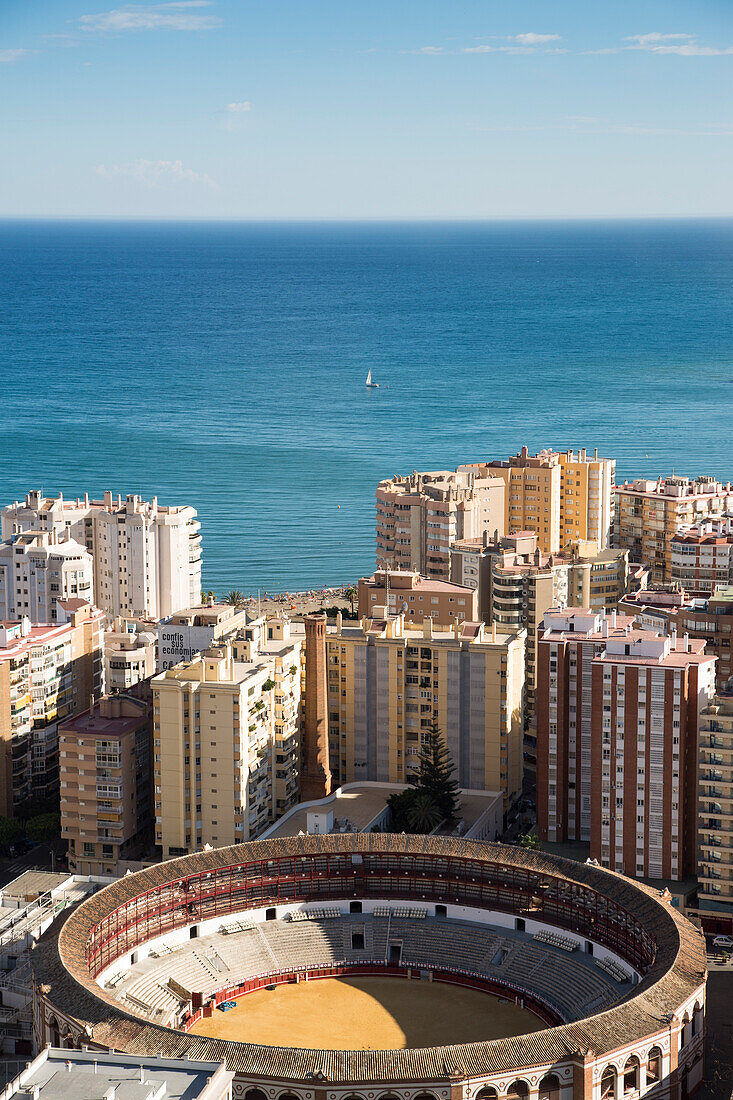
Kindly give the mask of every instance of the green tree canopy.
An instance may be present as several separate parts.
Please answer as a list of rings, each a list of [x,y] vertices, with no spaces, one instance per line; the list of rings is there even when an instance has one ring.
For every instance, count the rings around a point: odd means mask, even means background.
[[[408,782],[418,790],[428,792],[441,813],[441,819],[452,821],[456,819],[458,808],[458,796],[459,786],[453,775],[455,770],[443,734],[434,720],[426,733],[423,733],[423,742],[420,750],[418,771]]]
[[[41,842],[53,840],[60,835],[60,815],[57,813],[45,813],[29,819],[26,825],[26,834],[29,840],[36,842]]]
[[[0,817],[0,848],[7,848],[22,837],[23,829],[22,825],[18,820],[4,817]]]
[[[237,590],[231,590],[226,595],[224,603],[237,607],[244,603],[245,597],[241,591]]]
[[[443,814],[431,795],[428,791],[416,789],[412,792],[412,799],[407,811],[407,820],[411,831],[417,833],[429,833],[440,824],[443,819]]]

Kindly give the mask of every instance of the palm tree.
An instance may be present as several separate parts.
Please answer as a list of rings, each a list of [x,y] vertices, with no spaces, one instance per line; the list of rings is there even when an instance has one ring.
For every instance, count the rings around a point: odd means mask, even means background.
[[[407,814],[407,818],[410,829],[417,833],[429,833],[444,819],[442,814],[429,792],[417,790],[414,794]]]
[[[353,616],[355,610],[354,605],[355,601],[358,596],[358,590],[352,585],[347,588],[345,592],[345,597],[349,600],[351,608],[351,612]]]
[[[231,590],[226,594],[225,601],[228,604],[237,607],[244,603],[245,597],[241,591],[237,590]]]
[[[216,599],[216,593],[212,590],[207,591],[201,591],[201,600],[203,604],[213,603]]]

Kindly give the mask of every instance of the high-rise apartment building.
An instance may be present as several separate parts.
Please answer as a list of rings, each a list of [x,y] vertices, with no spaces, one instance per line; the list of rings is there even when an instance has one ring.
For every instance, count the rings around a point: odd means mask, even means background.
[[[359,618],[376,617],[374,609],[386,607],[391,616],[403,611],[406,622],[417,622],[421,624],[426,618],[432,618],[435,624],[449,625],[455,621],[476,621],[478,617],[478,594],[475,588],[422,576],[414,571],[378,570],[370,577],[360,578],[358,588],[358,608]]]
[[[301,635],[295,636],[287,619],[251,620],[234,635],[216,642],[187,664],[180,664],[152,678],[153,706],[156,841],[166,858],[192,851],[207,843],[215,847],[239,843],[256,837],[298,799],[300,755]]]
[[[547,449],[532,456],[524,446],[519,453],[508,460],[496,460],[480,466],[483,476],[502,478],[506,484],[504,530],[508,534],[530,531],[536,533],[542,552],[555,554],[578,540],[589,541],[597,550],[609,546],[613,513],[615,461],[599,458],[596,450],[592,456],[584,450],[559,452]]]
[[[527,629],[526,684],[526,716],[532,718],[535,708],[535,667],[537,634],[547,608],[573,606],[612,609],[629,588],[644,582],[646,570],[628,564],[628,551],[608,549],[598,551],[594,543],[583,541],[571,544],[565,554],[546,554],[539,548],[537,536],[531,532],[520,532],[480,544],[463,541],[451,547],[451,576],[476,590],[486,623],[496,622],[503,629]],[[531,734],[526,749],[533,756]]]
[[[18,619],[26,616],[34,623],[49,623],[55,621],[57,601],[78,598],[91,603],[93,588],[93,559],[84,546],[73,540],[59,541],[56,531],[44,532],[37,531],[14,535],[7,541],[0,544],[0,620]]]
[[[425,576],[449,580],[449,547],[458,539],[480,537],[486,531],[502,533],[504,528],[504,483],[501,477],[494,476],[481,469],[459,467],[458,471],[442,471],[399,476],[380,482],[376,492],[376,526],[377,566],[382,569],[411,570]]]
[[[704,654],[704,643],[639,629],[631,618],[580,610],[547,612],[538,648],[537,748],[537,797],[539,838],[551,841],[590,840],[590,856],[610,868],[633,876],[678,879],[694,873],[696,861],[698,720],[714,691],[715,658]]]
[[[118,618],[114,622],[111,630],[105,631],[104,642],[105,689],[107,693],[124,693],[141,681],[147,679],[156,672],[157,636],[156,624],[138,620]]]
[[[163,671],[183,661],[189,661],[216,641],[236,632],[247,624],[247,612],[232,605],[211,603],[193,606],[175,613],[158,624],[158,670]]]
[[[200,526],[193,507],[162,507],[154,497],[150,503],[133,494],[123,499],[106,491],[103,501],[93,501],[87,496],[73,500],[44,497],[38,490],[27,494],[24,502],[16,502],[1,509],[1,530],[3,541],[21,532],[38,531],[55,535],[59,541],[70,539],[86,548],[94,562],[93,599],[95,604],[111,616],[126,615],[145,618],[161,618],[199,602],[201,589],[201,549]]]
[[[546,610],[537,644],[536,707],[537,817],[539,838],[552,842],[591,841],[591,768],[592,662],[605,646],[609,634],[617,632],[622,637],[634,623],[634,618],[582,608],[555,608]]]
[[[0,816],[11,816],[31,798],[40,801],[58,794],[58,722],[78,713],[102,692],[102,648],[103,614],[82,601],[58,602],[56,624],[33,625],[28,618],[0,623]]]
[[[592,799],[591,826],[591,855],[606,866],[631,876],[679,879],[695,874],[697,859],[697,770],[699,717],[715,689],[715,657],[706,655],[704,642],[630,629],[627,638],[610,637],[603,652],[593,661],[592,788],[601,795]]]
[[[625,614],[634,614],[639,626],[669,634],[676,630],[678,637],[687,634],[690,639],[705,641],[706,655],[716,657],[716,684],[721,691],[733,674],[733,586],[718,587],[710,596],[692,596],[676,585],[657,585],[629,595],[619,602],[618,609]]]
[[[650,566],[652,582],[669,582],[672,578],[672,540],[679,529],[692,527],[707,519],[720,516],[733,508],[733,485],[716,482],[712,477],[703,476],[693,479],[672,476],[655,480],[636,479],[617,486],[613,538],[613,545],[630,550],[633,559]]]
[[[104,697],[80,715],[59,724],[59,762],[61,797],[61,834],[68,844],[70,870],[77,874],[96,875],[115,874],[118,860],[135,858],[144,853],[152,839],[150,748],[151,737],[149,708],[145,702],[124,694]]]
[[[692,527],[682,527],[672,535],[670,546],[670,571],[672,583],[677,583],[696,594],[703,593],[712,594],[717,587],[733,585],[733,516],[726,516],[717,521],[706,521]]]
[[[379,619],[364,619],[359,624],[338,623],[336,632],[327,636],[330,763],[335,783],[359,781],[406,782],[416,766],[424,734],[435,721],[445,736],[460,786],[502,791],[509,806],[521,792],[524,664],[525,632],[490,629],[480,622],[455,623],[450,629],[436,629],[429,618],[420,628],[406,624],[403,614]]]
[[[699,742],[698,899],[698,913],[707,932],[729,934],[733,932],[733,677],[716,694],[701,716]]]

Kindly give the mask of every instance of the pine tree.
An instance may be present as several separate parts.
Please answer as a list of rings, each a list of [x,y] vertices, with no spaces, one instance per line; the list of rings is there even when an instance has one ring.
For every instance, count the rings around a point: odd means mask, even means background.
[[[426,735],[419,754],[419,765],[417,773],[410,781],[411,785],[429,794],[445,819],[452,822],[457,815],[459,785],[453,777],[454,767],[443,735],[434,719]]]

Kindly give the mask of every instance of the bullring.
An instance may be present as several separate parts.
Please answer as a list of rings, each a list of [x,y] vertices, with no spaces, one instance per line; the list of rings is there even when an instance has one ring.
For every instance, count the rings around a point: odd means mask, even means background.
[[[675,1096],[698,1085],[702,1074],[706,966],[704,942],[698,931],[657,892],[611,872],[532,851],[453,838],[374,834],[347,834],[262,841],[181,857],[119,880],[55,921],[33,953],[35,1042],[225,1061],[235,1077],[235,1095],[250,1100],[540,1100],[614,1100],[633,1095]],[[226,1041],[189,1031],[217,1002],[269,985],[356,973],[390,973],[486,989],[521,1002],[547,1022],[540,1030],[490,1041],[390,1050],[322,1050]],[[307,934],[316,931],[317,950],[303,947]]]

